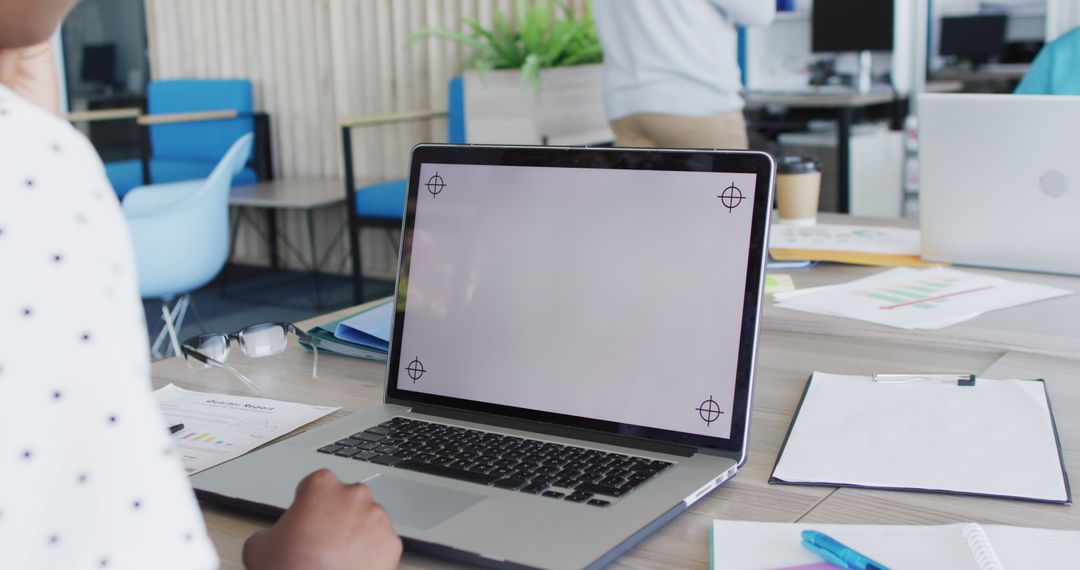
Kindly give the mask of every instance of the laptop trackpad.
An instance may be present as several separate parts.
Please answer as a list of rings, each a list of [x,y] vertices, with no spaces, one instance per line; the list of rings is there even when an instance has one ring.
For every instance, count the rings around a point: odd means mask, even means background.
[[[401,525],[423,530],[429,529],[487,498],[483,495],[475,494],[383,475],[367,481],[372,490],[375,500],[387,510],[395,526]]]

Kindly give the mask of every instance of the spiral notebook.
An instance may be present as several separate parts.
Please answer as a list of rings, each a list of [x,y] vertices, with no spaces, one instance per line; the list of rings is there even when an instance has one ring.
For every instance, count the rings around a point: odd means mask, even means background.
[[[969,523],[927,526],[764,523],[715,520],[711,534],[711,568],[739,570],[791,570],[816,567],[822,559],[802,547],[800,534],[802,530],[818,530],[893,570],[940,568],[955,570],[997,570],[1019,568],[1030,568],[1042,570],[1075,569],[1080,558],[1080,532]]]

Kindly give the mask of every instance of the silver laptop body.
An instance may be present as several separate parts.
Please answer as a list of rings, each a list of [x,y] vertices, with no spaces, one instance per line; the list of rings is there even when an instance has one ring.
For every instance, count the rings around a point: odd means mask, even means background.
[[[290,505],[297,482],[315,469],[330,468],[344,481],[367,481],[410,549],[425,550],[472,564],[552,568],[603,567],[735,474],[746,455],[774,164],[767,154],[748,152],[422,145],[414,148],[399,265],[395,322],[386,374],[385,403],[277,443],[191,477],[201,499],[275,516]],[[419,425],[410,421],[433,423],[438,434],[474,429],[484,441],[536,440],[538,455],[551,450],[552,460],[599,457],[615,466],[587,489],[617,488],[616,496],[593,492],[583,501],[566,476],[533,489],[500,487],[480,461],[476,478],[465,474],[472,460],[442,465],[455,470],[451,478],[413,457],[390,466],[343,456],[336,442],[390,429],[377,426]],[[410,438],[391,442],[404,447]]]
[[[918,99],[920,142],[920,210],[923,258],[968,265],[1080,275],[1080,96],[1059,96],[950,94],[923,94]]]

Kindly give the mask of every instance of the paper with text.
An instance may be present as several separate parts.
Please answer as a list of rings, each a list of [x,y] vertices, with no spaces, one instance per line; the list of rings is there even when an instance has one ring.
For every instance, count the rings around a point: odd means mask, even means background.
[[[184,428],[171,436],[188,475],[194,474],[244,454],[293,430],[336,411],[341,408],[302,404],[269,399],[189,391],[170,384],[154,392],[160,409],[170,425],[182,423]]]

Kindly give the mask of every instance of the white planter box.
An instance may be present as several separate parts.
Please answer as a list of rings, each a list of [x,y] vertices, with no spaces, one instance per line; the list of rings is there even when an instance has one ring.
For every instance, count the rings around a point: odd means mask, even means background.
[[[614,140],[603,108],[602,66],[598,64],[545,69],[541,70],[541,85],[538,92],[530,85],[524,83],[519,70],[497,70],[485,72],[482,79],[475,70],[464,73],[464,99],[467,142],[479,144],[527,144],[578,145],[606,142]]]

